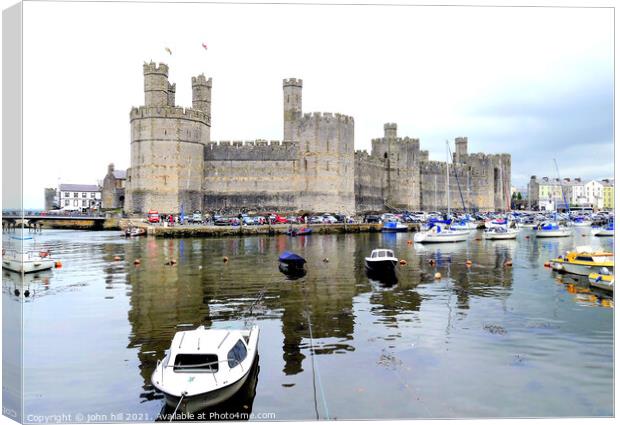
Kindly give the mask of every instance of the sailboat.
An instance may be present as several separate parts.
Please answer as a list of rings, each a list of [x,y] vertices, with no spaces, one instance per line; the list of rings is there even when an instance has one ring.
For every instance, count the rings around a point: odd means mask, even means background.
[[[470,233],[468,230],[457,230],[450,228],[450,202],[449,179],[449,146],[446,140],[447,150],[446,173],[446,184],[447,206],[447,220],[443,221],[436,220],[434,221],[429,221],[429,227],[427,230],[419,232],[414,235],[414,242],[421,243],[459,242],[466,241]]]

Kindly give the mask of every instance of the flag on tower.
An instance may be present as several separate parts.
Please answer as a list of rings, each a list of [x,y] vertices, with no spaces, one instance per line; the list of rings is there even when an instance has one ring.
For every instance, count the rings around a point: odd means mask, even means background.
[[[206,51],[207,49],[207,44],[203,42],[202,45],[202,46]]]
[[[171,55],[172,55],[172,52],[170,48],[166,47],[165,46],[165,50]]]

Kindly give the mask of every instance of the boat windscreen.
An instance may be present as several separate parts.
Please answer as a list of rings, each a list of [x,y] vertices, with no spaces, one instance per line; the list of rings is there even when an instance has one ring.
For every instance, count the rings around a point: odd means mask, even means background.
[[[174,361],[174,371],[201,372],[218,372],[218,357],[214,354],[177,354]]]

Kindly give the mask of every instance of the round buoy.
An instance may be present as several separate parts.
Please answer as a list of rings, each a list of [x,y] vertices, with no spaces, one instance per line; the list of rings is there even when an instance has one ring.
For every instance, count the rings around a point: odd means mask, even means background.
[[[25,290],[24,292],[24,296],[27,297],[29,297],[30,293],[30,292],[29,290]]]
[[[61,260],[60,262],[59,260],[55,262],[55,268],[61,268],[62,266]]]
[[[171,265],[174,265],[178,262],[174,259],[173,259],[170,261]]]
[[[544,265],[544,267],[548,267],[546,268],[550,267],[550,263],[549,262],[545,262]]]
[[[324,258],[323,261],[324,262],[326,263],[330,261],[329,260],[328,258]]]
[[[119,256],[115,256],[114,259],[114,261],[120,261],[121,259],[121,257]]]
[[[141,260],[139,259],[135,259],[134,262],[135,265],[139,265],[141,262]]]
[[[513,266],[512,265],[512,261],[511,260],[507,260],[506,262],[505,260],[504,266],[509,267]]]
[[[525,236],[525,239],[529,239],[531,237],[529,236]]]
[[[229,258],[226,256],[223,257],[223,262],[225,262],[225,263],[229,261]]]
[[[399,261],[400,265],[405,265],[407,264],[406,260],[402,259]]]
[[[430,259],[429,262],[430,265],[434,265],[435,264],[435,260],[434,259]]]
[[[435,279],[437,280],[441,279],[441,273],[437,272],[436,272],[434,276]]]
[[[472,266],[472,262],[471,260],[467,260],[465,264],[466,264],[467,267],[471,267]]]
[[[20,293],[18,289],[15,289],[14,292],[15,295],[18,296],[20,295]]]
[[[408,245],[412,245],[413,243],[413,241],[412,240],[408,240],[407,243]]]

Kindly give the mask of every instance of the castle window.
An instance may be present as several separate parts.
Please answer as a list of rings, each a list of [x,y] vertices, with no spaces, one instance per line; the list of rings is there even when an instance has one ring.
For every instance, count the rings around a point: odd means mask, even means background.
[[[388,157],[388,155],[386,151],[384,154],[384,159],[387,159]]]

